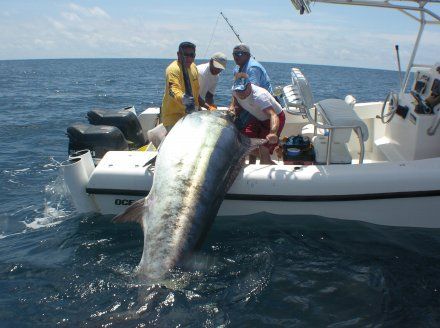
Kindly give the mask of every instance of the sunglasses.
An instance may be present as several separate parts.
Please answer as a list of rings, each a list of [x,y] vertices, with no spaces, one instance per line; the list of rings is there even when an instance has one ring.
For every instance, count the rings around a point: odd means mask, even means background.
[[[184,53],[185,52],[181,53],[184,57],[188,57],[195,58],[196,54],[194,53],[196,52]]]
[[[246,54],[247,54],[247,52],[241,51],[235,51],[237,52],[233,52],[233,56],[241,57],[242,56]]]

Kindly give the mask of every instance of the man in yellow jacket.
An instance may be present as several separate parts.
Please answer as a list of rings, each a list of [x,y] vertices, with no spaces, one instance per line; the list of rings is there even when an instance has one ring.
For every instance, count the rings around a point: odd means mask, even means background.
[[[178,60],[173,61],[166,69],[166,82],[165,91],[162,103],[161,112],[161,119],[164,126],[167,130],[168,133],[176,122],[188,112],[192,109],[198,110],[201,106],[207,106],[203,100],[199,96],[199,80],[197,68],[194,62],[196,46],[190,42],[182,42],[179,46],[179,50],[177,53]],[[182,61],[185,65],[192,93],[187,92],[185,88],[184,72],[182,66]]]

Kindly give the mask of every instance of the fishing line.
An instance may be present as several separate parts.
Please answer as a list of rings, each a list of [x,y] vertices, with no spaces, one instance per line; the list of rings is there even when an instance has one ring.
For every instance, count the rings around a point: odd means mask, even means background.
[[[212,32],[211,37],[205,52],[203,58],[206,58],[206,55],[209,49],[215,32],[217,27],[218,22],[220,15],[221,14],[218,14],[216,22],[214,28]]]

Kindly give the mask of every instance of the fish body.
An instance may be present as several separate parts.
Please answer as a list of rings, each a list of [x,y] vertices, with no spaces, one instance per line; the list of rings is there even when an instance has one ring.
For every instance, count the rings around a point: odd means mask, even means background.
[[[176,123],[161,145],[156,161],[153,183],[148,196],[132,205],[122,214],[115,218],[116,222],[135,221],[141,223],[144,233],[144,245],[142,257],[137,269],[138,273],[153,279],[160,279],[173,267],[181,262],[194,248],[202,243],[217,214],[226,192],[240,170],[245,155],[256,146],[236,129],[228,114],[217,111],[200,111],[186,116]]]

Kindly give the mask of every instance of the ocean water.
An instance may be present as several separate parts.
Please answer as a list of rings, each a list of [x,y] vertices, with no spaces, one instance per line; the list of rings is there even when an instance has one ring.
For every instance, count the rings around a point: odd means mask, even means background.
[[[175,269],[165,282],[153,285],[135,278],[131,273],[142,255],[142,231],[134,224],[114,225],[109,216],[79,215],[74,211],[59,173],[59,163],[67,158],[66,126],[75,122],[85,122],[86,111],[95,108],[117,109],[133,104],[139,112],[148,106],[160,106],[164,83],[164,70],[171,60],[135,59],[86,59],[82,60],[48,60],[0,61],[0,327],[249,327],[440,327],[440,230],[387,227],[320,217],[277,216],[264,213],[243,217],[230,217],[217,219],[202,249],[183,266]],[[389,91],[398,89],[398,73],[389,71],[295,64],[265,63],[274,85],[289,84],[291,66],[299,66],[311,82],[316,100],[352,94],[359,101],[372,101],[384,98]],[[230,100],[231,62],[218,86],[218,104],[225,105]]]

